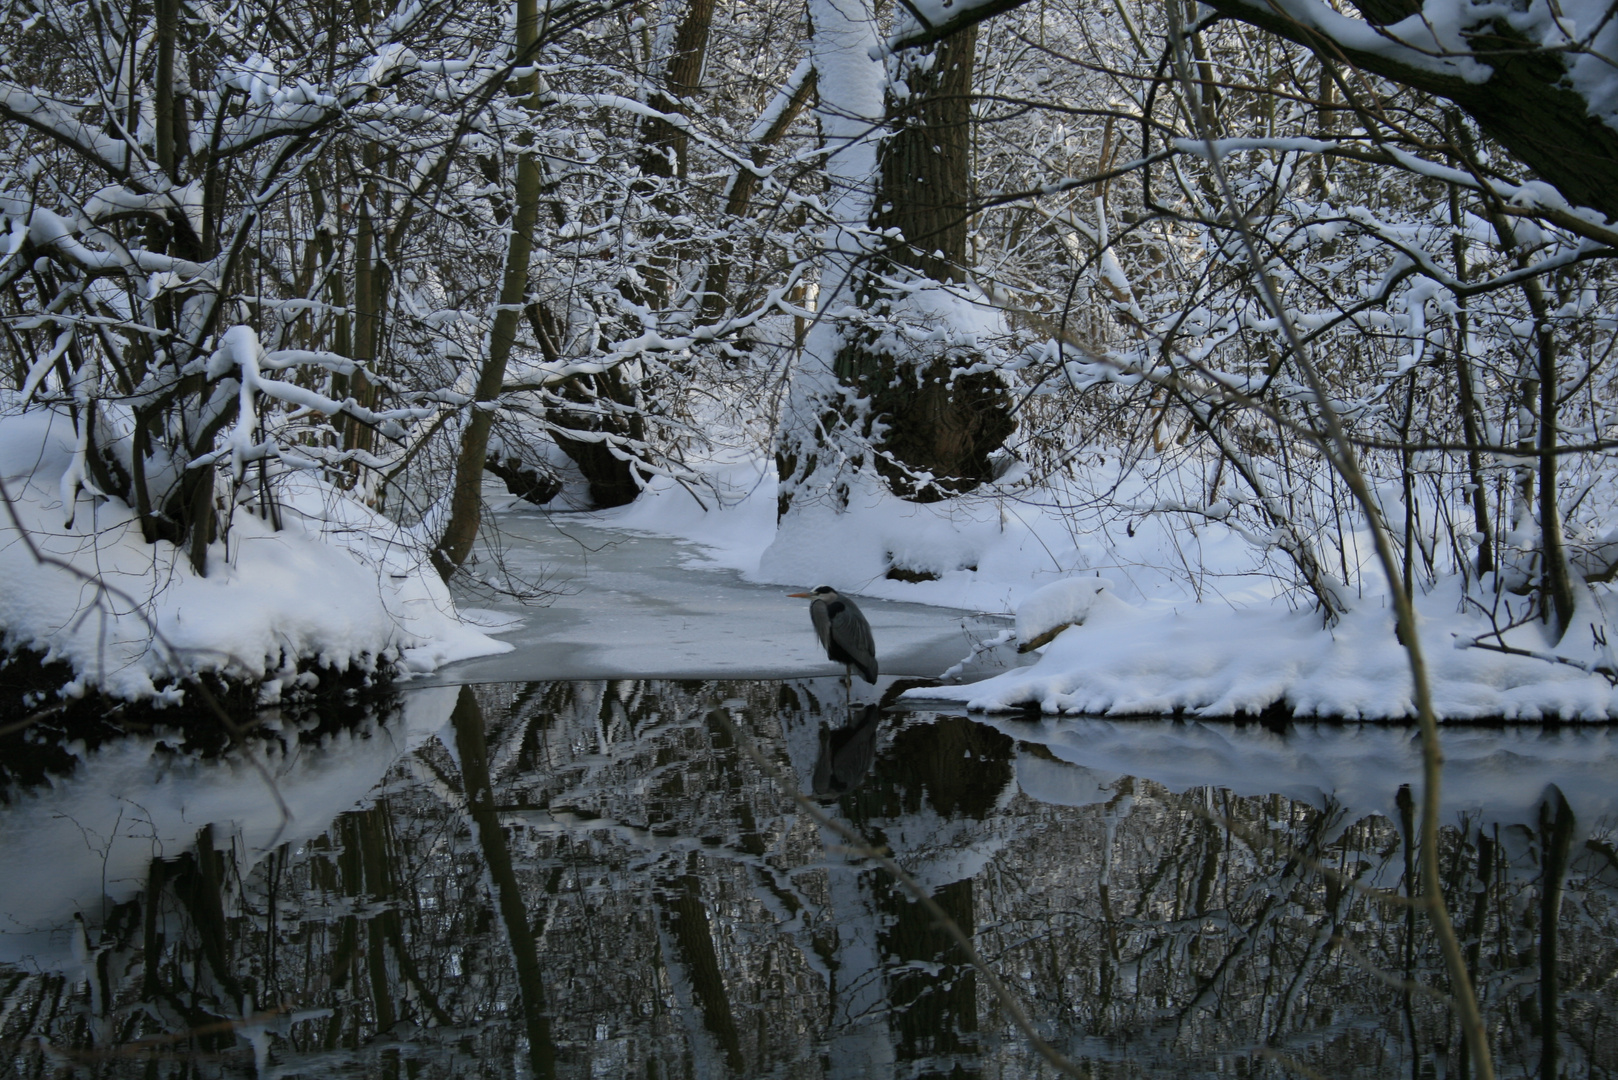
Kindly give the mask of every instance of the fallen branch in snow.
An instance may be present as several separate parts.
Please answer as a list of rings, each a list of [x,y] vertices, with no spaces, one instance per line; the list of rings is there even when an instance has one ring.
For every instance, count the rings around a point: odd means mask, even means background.
[[[1464,650],[1473,648],[1508,655],[1524,657],[1567,666],[1605,678],[1611,685],[1618,686],[1618,670],[1610,665],[1583,661],[1544,650],[1533,650],[1505,644],[1495,633],[1474,638],[1455,635],[1455,648]],[[1605,643],[1599,631],[1591,623],[1592,631],[1596,633],[1598,643]],[[1496,638],[1496,642],[1489,642],[1484,639],[1491,636]]]
[[[980,655],[1002,645],[1007,644],[1016,639],[1017,634],[1015,628],[1007,628],[994,637],[974,644],[971,651],[959,661],[940,674],[939,679],[949,679],[958,676],[964,669],[966,665],[974,660]]]

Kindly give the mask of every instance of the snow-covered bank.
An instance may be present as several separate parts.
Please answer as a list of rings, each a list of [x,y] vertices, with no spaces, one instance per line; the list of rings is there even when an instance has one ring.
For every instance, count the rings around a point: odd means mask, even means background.
[[[942,503],[919,505],[894,498],[874,482],[853,489],[847,508],[798,508],[776,528],[774,479],[763,463],[729,466],[727,506],[704,511],[680,488],[663,482],[624,510],[591,516],[603,525],[680,536],[705,549],[691,564],[730,567],[754,582],[802,586],[827,583],[851,594],[1019,616],[1022,642],[1045,641],[1019,666],[977,682],[909,691],[909,699],[954,701],[975,710],[1040,709],[1046,713],[1244,715],[1279,707],[1296,715],[1370,720],[1412,716],[1408,662],[1373,566],[1357,566],[1363,585],[1343,620],[1328,630],[1316,612],[1299,609],[1278,553],[1218,520],[1165,508],[1161,495],[1118,461],[1097,455],[1079,482],[1067,487],[1030,486],[1012,474],[991,490]],[[1506,593],[1493,617],[1462,601],[1458,579],[1448,577],[1416,599],[1440,718],[1604,721],[1618,717],[1618,693],[1608,679],[1589,670],[1615,663],[1605,643],[1607,587],[1594,586],[1570,633],[1553,649],[1535,620],[1491,636],[1518,617],[1523,601]],[[1108,492],[1108,500],[1084,506],[1080,490]],[[1488,646],[1500,644],[1535,655],[1509,655]]]
[[[1316,614],[1275,607],[1233,608],[1218,603],[1136,606],[1101,592],[1082,624],[1069,626],[1041,650],[1036,663],[976,683],[911,691],[907,697],[958,702],[973,710],[998,711],[1035,707],[1044,712],[1101,715],[1191,713],[1206,716],[1257,714],[1277,706],[1294,715],[1376,720],[1414,717],[1409,661],[1395,635],[1393,613],[1371,597],[1328,632]],[[1608,720],[1618,715],[1618,690],[1603,677],[1544,659],[1455,646],[1484,634],[1490,625],[1476,614],[1457,611],[1458,593],[1452,586],[1419,598],[1422,633],[1438,717],[1450,720]],[[1567,640],[1558,654],[1587,662],[1601,661],[1587,630],[1583,641]],[[1546,650],[1538,627],[1530,624],[1505,636],[1507,641]]]
[[[290,476],[280,486],[281,529],[239,507],[223,540],[212,547],[207,577],[195,576],[180,549],[164,541],[147,544],[129,507],[119,500],[80,492],[74,506],[64,502],[61,479],[75,467],[72,423],[55,410],[39,409],[0,417],[0,468],[12,511],[0,516],[0,623],[8,650],[27,649],[70,665],[75,675],[66,695],[99,694],[122,701],[182,702],[185,680],[201,672],[262,687],[264,698],[274,698],[313,677],[306,669],[423,672],[447,662],[508,648],[458,618],[448,591],[398,527],[305,476]]]
[[[874,621],[884,673],[949,677],[976,647],[1015,641],[1034,648],[1019,659],[1005,647],[977,653],[969,670],[982,681],[909,692],[985,711],[1038,708],[1049,713],[1242,715],[1278,708],[1303,716],[1398,720],[1411,714],[1409,670],[1374,570],[1356,567],[1362,586],[1335,627],[1300,606],[1282,557],[1231,523],[1178,509],[1161,474],[1148,481],[1113,455],[1086,455],[1060,483],[1031,484],[1018,470],[974,495],[922,506],[892,497],[874,477],[855,477],[846,507],[799,506],[778,526],[774,467],[761,457],[733,450],[706,463],[718,500],[662,478],[631,505],[607,512],[550,517],[523,504],[507,512],[505,565],[546,581],[542,539],[586,521],[590,528],[672,536],[689,543],[677,566],[639,566],[633,546],[582,555],[589,574],[550,582],[569,595],[552,608],[506,608],[526,621],[510,666],[473,665],[444,673],[444,681],[587,677],[796,677],[827,668],[798,604],[763,586],[832,586],[861,597],[1018,618],[1018,635],[1000,634],[1005,622],[895,606]],[[72,467],[71,429],[62,415],[40,410],[8,416],[0,426],[0,465],[28,538],[61,566],[41,565],[8,521],[0,522],[1,621],[9,648],[27,648],[73,666],[71,692],[163,701],[184,697],[184,679],[200,670],[263,687],[268,698],[308,681],[307,668],[418,672],[512,648],[465,624],[410,533],[304,476],[284,480],[280,530],[240,507],[200,579],[171,544],[146,544],[122,502],[80,494],[70,526],[57,481]],[[1491,643],[1492,618],[1463,600],[1453,577],[1417,597],[1438,712],[1443,719],[1608,720],[1618,716],[1618,691],[1594,669],[1616,664],[1604,643],[1607,586],[1594,586],[1573,629],[1553,651],[1536,621],[1505,630],[1500,640],[1528,656],[1457,644]],[[1521,600],[1505,593],[1497,617],[1502,628],[1520,616]]]

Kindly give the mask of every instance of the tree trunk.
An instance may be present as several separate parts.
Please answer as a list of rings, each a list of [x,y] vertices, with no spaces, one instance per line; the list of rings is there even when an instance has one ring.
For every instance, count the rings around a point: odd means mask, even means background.
[[[612,452],[614,442],[638,447],[644,443],[645,428],[638,388],[616,369],[570,380],[557,391],[563,403],[547,407],[546,416],[552,427],[552,437],[580,470],[588,484],[592,505],[603,509],[629,504],[640,494],[646,474],[630,461],[631,453],[620,446],[618,453]],[[562,432],[577,432],[577,439]]]
[[[749,158],[756,167],[764,165],[772,149],[796,120],[816,91],[816,72],[806,61],[776,96],[771,105],[776,110],[770,124],[753,141]],[[734,245],[728,232],[720,238],[715,255],[705,273],[701,309],[705,322],[718,321],[730,307],[729,290]],[[739,168],[732,176],[726,195],[725,220],[740,218],[746,211],[757,183],[755,173]]]
[[[858,296],[862,307],[873,315],[904,317],[901,298],[888,289],[890,282],[960,284],[966,281],[970,188],[971,93],[977,32],[974,26],[928,49],[911,50],[891,62],[901,65],[888,90],[888,117],[894,129],[880,151],[871,226],[894,238],[866,270]],[[874,464],[896,495],[925,503],[973,489],[993,476],[989,457],[1015,429],[1003,383],[993,371],[962,372],[982,363],[975,348],[955,349],[933,357],[893,356],[877,344],[877,330],[863,330],[842,347],[833,364],[839,381],[857,387],[870,404],[870,417],[885,426]]]
[[[446,581],[464,563],[474,544],[480,523],[482,478],[487,458],[489,434],[526,295],[529,266],[541,192],[541,171],[536,155],[527,150],[518,156],[514,214],[511,222],[506,263],[498,307],[490,333],[488,352],[478,380],[458,453],[449,517],[440,541],[432,556],[436,568]],[[517,55],[520,63],[531,60],[538,44],[537,0],[517,0]],[[538,112],[538,73],[523,79],[529,97],[526,104],[531,112]]]
[[[1475,530],[1481,538],[1477,552],[1476,569],[1480,577],[1496,571],[1492,527],[1488,510],[1488,494],[1480,448],[1482,439],[1478,421],[1478,410],[1469,355],[1470,321],[1466,298],[1458,299],[1455,320],[1455,362],[1458,396],[1467,450],[1467,465],[1471,491],[1469,501],[1473,510]],[[1468,275],[1465,237],[1460,228],[1463,222],[1458,189],[1452,185],[1449,191],[1450,217],[1453,230],[1452,249],[1458,279],[1465,281]]]
[[[553,438],[586,477],[594,506],[604,509],[629,503],[639,495],[644,477],[621,449],[614,454],[612,442],[642,443],[646,429],[640,413],[657,391],[617,370],[573,378],[563,387],[561,396],[579,408],[560,404],[547,408],[547,419],[553,427]],[[652,248],[659,253],[639,267],[645,289],[620,288],[632,303],[666,306],[673,291],[680,236],[666,224],[681,208],[664,181],[685,176],[688,139],[681,126],[660,118],[648,118],[641,128],[638,164],[642,176],[631,189],[650,204],[652,215],[645,228]],[[716,0],[687,0],[664,71],[664,89],[650,95],[648,104],[664,114],[684,115],[700,87]],[[576,430],[579,439],[562,433]]]

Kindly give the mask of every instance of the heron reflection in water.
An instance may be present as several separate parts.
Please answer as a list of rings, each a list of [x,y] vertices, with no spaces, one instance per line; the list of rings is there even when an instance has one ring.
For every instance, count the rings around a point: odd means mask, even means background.
[[[810,612],[815,631],[830,660],[845,665],[845,684],[851,692],[852,671],[857,668],[863,680],[873,684],[877,681],[878,671],[873,635],[869,623],[853,600],[843,596],[830,586],[822,585],[809,592],[787,594],[792,597],[811,599]]]
[[[817,800],[832,802],[858,787],[869,773],[874,760],[881,715],[879,705],[865,705],[858,713],[851,711],[849,724],[836,730],[827,725],[821,726],[820,746],[812,777],[812,794]]]

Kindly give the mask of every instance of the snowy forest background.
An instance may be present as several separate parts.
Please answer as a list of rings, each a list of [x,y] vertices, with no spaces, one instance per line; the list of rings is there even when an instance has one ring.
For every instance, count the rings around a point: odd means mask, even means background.
[[[13,2],[0,30],[0,304],[5,370],[0,420],[10,599],[0,603],[7,645],[63,664],[55,682],[130,697],[168,693],[175,677],[204,667],[280,686],[317,666],[388,663],[455,636],[443,582],[464,572],[478,536],[485,474],[534,503],[612,508],[672,483],[715,511],[731,498],[710,463],[746,456],[772,461],[780,535],[882,498],[969,516],[984,505],[1061,520],[1073,533],[1218,530],[1277,594],[1327,628],[1391,588],[1472,619],[1461,644],[1616,679],[1602,598],[1618,567],[1612,459],[1618,132],[1610,11],[1588,4],[1068,0],[909,5],[858,0],[329,4]],[[316,548],[364,565],[383,611],[339,625],[301,609],[332,602]],[[198,629],[174,611],[196,581],[235,583],[208,603],[270,608],[268,637]],[[975,560],[888,548],[887,579],[911,581],[974,570]],[[1190,596],[1222,603],[1224,562],[1169,545]],[[1393,545],[1394,582],[1372,556],[1373,522]],[[154,659],[106,664],[109,633]],[[39,558],[58,572],[56,591],[24,583]],[[289,556],[264,542],[285,533],[315,542]],[[1363,472],[1370,515],[1350,490],[1345,467]],[[192,632],[213,651],[154,648]]]

